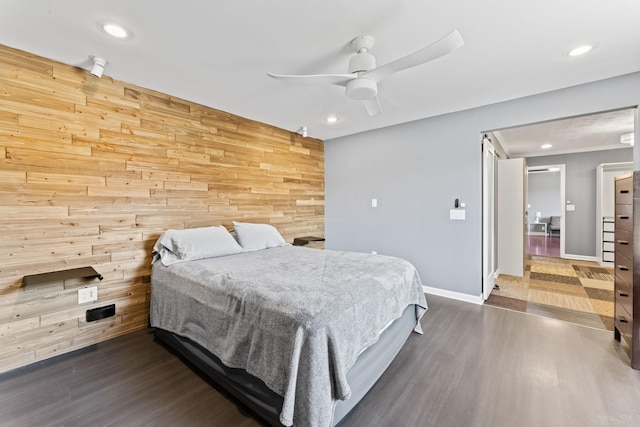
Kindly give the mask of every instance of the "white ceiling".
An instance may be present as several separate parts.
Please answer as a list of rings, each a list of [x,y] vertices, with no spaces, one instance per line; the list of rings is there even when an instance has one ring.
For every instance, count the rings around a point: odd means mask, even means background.
[[[534,124],[491,132],[505,150],[509,158],[526,157],[531,157],[599,150],[629,148],[630,145],[621,143],[621,135],[634,132],[634,108],[619,110]],[[547,150],[540,147],[545,144],[549,144],[553,146]]]
[[[325,140],[377,128],[530,95],[633,72],[640,71],[640,0],[575,0],[571,1],[457,0],[442,1],[412,0],[325,1],[309,0],[245,0],[229,1],[175,0],[0,0],[0,43],[83,68],[90,69],[89,54],[108,59],[105,75],[289,130],[307,126],[311,136]],[[466,42],[461,49],[436,61],[393,75],[378,85],[383,113],[370,118],[360,103],[346,98],[342,87],[296,84],[267,78],[266,71],[285,74],[322,73],[345,73],[351,52],[348,43],[357,35],[370,35],[377,39],[372,51],[380,65],[413,52],[445,35],[457,28]],[[99,31],[98,22],[108,20],[119,22],[134,32],[131,40],[116,40]],[[585,56],[570,58],[566,52],[581,44],[592,44],[595,48]],[[338,116],[338,123],[328,124],[325,120],[328,115]]]

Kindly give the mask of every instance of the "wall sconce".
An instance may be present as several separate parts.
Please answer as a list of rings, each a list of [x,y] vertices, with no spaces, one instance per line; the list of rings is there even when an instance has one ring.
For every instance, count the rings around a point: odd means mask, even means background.
[[[306,138],[308,134],[308,130],[307,126],[302,126],[301,128],[297,130],[297,134],[298,133],[304,137]]]
[[[90,72],[92,75],[98,78],[101,78],[102,74],[103,74],[104,68],[107,63],[108,62],[104,59],[99,57],[94,56],[90,56],[90,58],[93,62],[93,66]]]

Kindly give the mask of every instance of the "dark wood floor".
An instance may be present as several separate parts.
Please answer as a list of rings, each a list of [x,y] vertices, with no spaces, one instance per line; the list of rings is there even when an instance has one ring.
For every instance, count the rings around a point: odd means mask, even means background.
[[[623,426],[640,425],[640,372],[631,370],[626,347],[614,341],[611,333],[493,307],[470,304],[428,295],[430,308],[422,322],[425,334],[421,336],[413,334],[397,358],[373,389],[340,426],[524,426]],[[141,331],[106,342],[83,351],[0,375],[0,426],[147,426],[259,426],[258,422],[200,378],[163,347],[155,343],[149,331]]]
[[[527,255],[534,256],[556,257],[560,257],[560,237],[543,235],[527,235]]]

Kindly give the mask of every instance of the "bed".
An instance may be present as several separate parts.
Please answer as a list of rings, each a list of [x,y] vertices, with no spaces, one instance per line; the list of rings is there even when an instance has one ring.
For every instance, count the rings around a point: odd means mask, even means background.
[[[337,424],[369,390],[392,361],[412,331],[421,332],[419,321],[427,306],[418,274],[410,262],[394,257],[290,246],[267,224],[248,225],[249,234],[242,223],[234,223],[238,236],[229,240],[223,227],[215,230],[216,239],[225,241],[211,250],[212,236],[204,237],[203,230],[193,231],[190,238],[163,235],[154,248],[157,253],[152,268],[151,326],[156,329],[156,337],[194,365],[271,425],[323,427]],[[256,226],[263,227],[259,233],[254,232]]]

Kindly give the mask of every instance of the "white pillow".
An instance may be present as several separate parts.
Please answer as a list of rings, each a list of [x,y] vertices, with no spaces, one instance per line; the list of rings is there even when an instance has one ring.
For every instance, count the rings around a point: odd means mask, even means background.
[[[240,244],[245,252],[253,251],[276,247],[285,246],[286,242],[276,228],[268,224],[243,223],[233,221],[234,230]]]
[[[179,230],[169,229],[160,237],[154,246],[154,250],[157,254],[165,266],[179,262],[209,258],[241,253],[242,248],[226,229],[224,226],[207,227]]]

